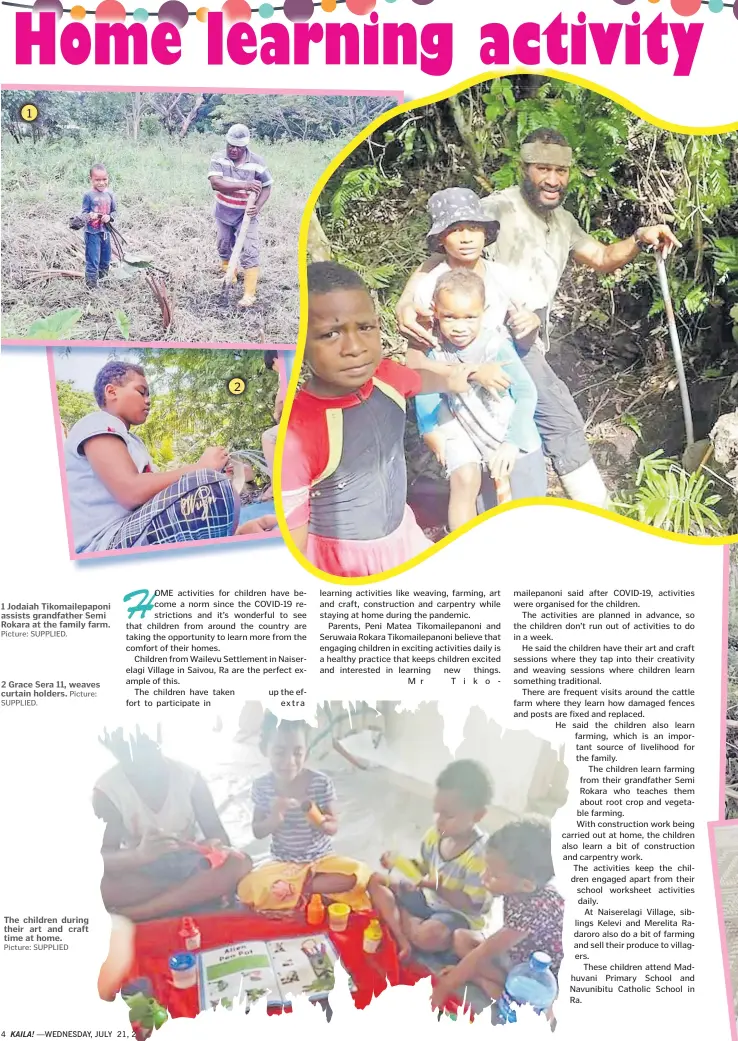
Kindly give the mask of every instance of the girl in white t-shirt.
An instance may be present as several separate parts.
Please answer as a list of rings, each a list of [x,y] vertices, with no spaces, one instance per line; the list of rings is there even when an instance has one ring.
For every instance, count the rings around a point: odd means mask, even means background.
[[[68,433],[64,448],[67,490],[75,552],[79,553],[129,548],[135,546],[208,539],[233,535],[238,521],[235,498],[229,477],[223,472],[230,456],[224,447],[208,447],[196,464],[158,473],[143,441],[130,429],[146,422],[151,406],[150,392],[143,367],[124,361],[110,361],[97,374],[94,390],[99,409],[77,422]]]

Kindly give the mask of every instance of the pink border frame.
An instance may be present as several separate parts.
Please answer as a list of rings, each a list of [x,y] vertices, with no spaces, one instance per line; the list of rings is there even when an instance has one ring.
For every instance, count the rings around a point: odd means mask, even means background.
[[[236,535],[215,539],[204,539],[187,542],[161,545],[134,547],[127,549],[107,550],[77,553],[74,548],[74,536],[71,518],[66,470],[64,462],[64,438],[56,390],[56,377],[54,359],[54,352],[56,348],[49,346],[46,351],[58,455],[63,498],[68,547],[71,560],[104,560],[110,558],[152,552],[179,550],[268,540],[281,539],[281,533],[278,527],[271,530],[252,534]],[[280,355],[277,361],[280,384],[285,390],[288,381],[284,356]],[[244,349],[237,345],[232,345],[231,349]],[[277,350],[275,347],[262,347],[261,349]]]
[[[731,1041],[738,1041],[738,1027],[734,1010],[733,986],[731,981],[723,906],[717,859],[716,831],[721,828],[738,827],[738,820],[725,820],[725,751],[727,731],[728,679],[728,630],[730,575],[730,546],[725,544],[723,555],[723,624],[722,647],[723,675],[722,679],[719,770],[719,797],[718,818],[707,825],[720,939],[731,1036]]]
[[[130,93],[135,91],[165,93],[190,93],[207,90],[222,94],[245,95],[262,95],[275,94],[309,96],[342,96],[389,97],[399,104],[404,100],[404,92],[391,90],[339,90],[323,89],[307,90],[295,88],[276,89],[264,88],[173,87],[141,86],[126,87],[106,86],[91,86],[67,84],[27,84],[5,83],[0,85],[1,90],[33,90],[42,88],[46,90],[57,90],[61,92],[85,92]],[[209,343],[205,342],[171,341],[60,340],[46,342],[46,347],[125,348],[152,348],[161,349],[187,347],[199,349],[231,349],[235,347],[246,349],[294,350],[294,344],[239,342],[232,343],[224,342]],[[4,338],[0,339],[0,345],[11,347],[29,346],[38,348],[43,345],[40,341],[26,338]]]
[[[718,829],[734,827],[738,826],[738,821],[722,819],[718,821],[708,823],[708,834],[716,902],[721,949],[723,964],[731,1041],[738,1041],[738,1027],[733,1009],[733,990],[730,972],[722,895],[717,860],[717,851],[715,835]]]

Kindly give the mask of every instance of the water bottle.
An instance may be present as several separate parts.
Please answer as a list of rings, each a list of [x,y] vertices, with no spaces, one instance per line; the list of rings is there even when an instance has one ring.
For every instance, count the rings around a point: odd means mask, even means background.
[[[556,980],[550,968],[551,962],[550,956],[543,952],[536,952],[531,955],[528,961],[514,966],[507,975],[504,992],[496,1004],[497,1017],[501,1023],[517,1022],[516,1008],[523,1005],[530,1005],[538,1015],[550,1009],[557,995],[558,989]]]

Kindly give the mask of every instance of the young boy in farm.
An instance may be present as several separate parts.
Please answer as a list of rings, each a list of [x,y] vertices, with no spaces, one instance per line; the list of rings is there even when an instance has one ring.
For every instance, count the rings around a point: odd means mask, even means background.
[[[393,883],[385,875],[375,874],[370,879],[368,890],[373,906],[395,938],[400,959],[408,959],[413,948],[420,952],[439,954],[452,951],[456,930],[481,930],[492,901],[482,882],[485,866],[485,835],[478,826],[490,805],[493,795],[492,782],[483,766],[474,760],[454,760],[437,777],[433,808],[437,823],[426,832],[421,844],[421,854],[417,866],[422,877],[417,883],[405,882]],[[382,867],[391,868],[393,854],[385,853],[381,859]]]
[[[82,202],[82,219],[85,224],[84,232],[85,248],[85,278],[87,286],[91,289],[97,288],[99,279],[107,276],[109,272],[112,246],[108,226],[113,222],[117,207],[115,197],[109,186],[109,176],[104,164],[97,163],[89,170],[90,188],[85,192]]]
[[[415,371],[383,357],[379,317],[368,288],[357,273],[332,261],[312,264],[307,269],[309,299],[305,359],[311,377],[295,397],[288,423],[280,478],[286,521],[296,546],[314,566],[331,575],[358,577],[377,574],[407,562],[430,545],[407,503],[407,477],[404,444],[406,401],[417,394],[450,391],[463,393],[472,374],[466,366],[439,366],[440,372]]]
[[[68,497],[75,549],[78,553],[129,548],[137,546],[203,540],[233,535],[239,518],[230,478],[224,472],[229,460],[227,449],[216,446],[207,448],[197,463],[166,472],[157,472],[145,444],[130,428],[145,424],[151,405],[149,388],[143,367],[117,359],[104,365],[95,379],[94,392],[99,409],[82,418],[71,428],[65,442],[64,453]],[[265,525],[251,522],[238,530],[243,533],[263,530]]]
[[[226,134],[226,148],[224,153],[216,153],[211,158],[208,179],[215,198],[213,213],[217,228],[217,248],[223,271],[227,270],[244,217],[249,217],[249,226],[241,248],[238,273],[243,275],[244,293],[239,302],[240,308],[254,305],[259,274],[259,248],[258,215],[270,196],[273,179],[264,159],[249,149],[250,131],[244,124],[234,124]]]

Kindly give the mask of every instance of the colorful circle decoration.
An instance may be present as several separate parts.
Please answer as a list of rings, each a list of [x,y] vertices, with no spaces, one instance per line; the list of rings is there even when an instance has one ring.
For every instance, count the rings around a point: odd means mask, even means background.
[[[96,20],[100,22],[124,22],[126,18],[126,11],[124,5],[117,0],[103,0],[97,7],[95,13]]]
[[[133,13],[133,17],[134,21],[142,23],[147,22],[149,15],[148,11],[144,8],[136,8]]]
[[[63,11],[63,6],[61,0],[35,0],[33,6],[33,10],[37,12],[52,12],[56,14],[57,19],[61,18]]]
[[[166,0],[159,9],[158,14],[159,21],[170,23],[181,29],[186,25],[189,17],[187,6],[180,0]]]
[[[312,16],[314,9],[313,4],[313,0],[284,0],[284,6],[283,8],[286,18],[292,22],[304,22],[309,20]]]
[[[274,8],[272,4],[267,3],[263,3],[259,8],[258,12],[260,17],[263,19],[267,19],[271,18],[274,14]]]
[[[336,8],[336,0],[321,0],[321,7],[323,11],[329,13],[333,12]]]
[[[70,16],[73,20],[78,21],[83,21],[86,15],[86,9],[80,5],[76,5],[71,8],[70,12]]]
[[[683,17],[689,17],[697,13],[701,7],[701,0],[671,0],[671,6],[675,13]]]
[[[222,7],[222,11],[228,23],[243,21],[250,21],[252,12],[250,4],[245,0],[226,0]]]
[[[734,16],[738,19],[738,0],[670,0],[670,6],[677,15],[686,18],[695,16],[701,9],[705,5],[710,13],[720,13],[727,8],[732,8]],[[635,2],[635,0],[613,0],[620,5],[627,6]],[[432,0],[412,0],[418,3],[432,2]],[[649,0],[649,3],[656,4],[661,0]],[[387,2],[394,2],[394,0],[387,0]]]
[[[376,7],[376,0],[346,0],[347,9],[353,14],[359,16],[364,16],[370,13]]]
[[[414,3],[421,5],[427,5],[433,2],[433,0],[413,0]]]
[[[198,21],[202,23],[206,23],[209,11],[208,7],[201,7],[196,10],[195,16]]]

